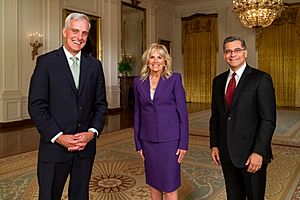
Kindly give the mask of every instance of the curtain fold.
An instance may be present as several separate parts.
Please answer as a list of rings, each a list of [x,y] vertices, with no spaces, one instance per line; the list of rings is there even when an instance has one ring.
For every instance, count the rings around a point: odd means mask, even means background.
[[[258,49],[258,68],[271,74],[274,83],[277,105],[281,107],[293,107],[300,106],[297,102],[297,96],[300,97],[300,12],[300,4],[291,4],[286,7],[281,16],[281,17],[274,21],[272,25],[266,28],[260,29],[257,32],[256,44]]]
[[[197,14],[190,17],[182,18],[182,48],[184,68],[184,84],[186,92],[187,100],[188,102],[211,103],[211,96],[212,80],[216,73],[216,55],[218,50],[217,27],[217,14],[204,15],[202,14]]]

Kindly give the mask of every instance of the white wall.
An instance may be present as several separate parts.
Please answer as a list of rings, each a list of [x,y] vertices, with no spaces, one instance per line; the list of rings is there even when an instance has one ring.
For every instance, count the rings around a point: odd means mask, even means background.
[[[29,6],[27,0],[22,1],[14,0],[8,1],[2,0],[0,1],[1,7],[1,18],[2,22],[1,24],[0,41],[1,45],[0,52],[0,71],[1,69],[0,78],[1,82],[0,83],[0,121],[14,121],[22,119],[25,114],[26,116],[26,106],[28,86],[28,79],[33,63],[31,60],[31,51],[28,41],[31,28],[35,30],[33,33],[37,31],[41,31],[41,27],[37,25],[33,27],[33,24],[37,24],[43,17],[39,11],[44,1],[35,1],[30,11],[25,9]],[[40,18],[32,17],[33,15],[40,16]]]
[[[107,99],[110,108],[120,108],[120,92],[117,67],[117,63],[121,60],[121,0],[87,0],[83,1],[79,0],[0,0],[0,18],[1,22],[0,37],[0,123],[6,122],[17,121],[29,118],[27,107],[28,89],[31,76],[35,66],[36,58],[32,61],[31,56],[32,47],[29,44],[29,34],[37,32],[43,34],[43,46],[38,49],[39,55],[58,48],[62,45],[63,9],[67,9],[88,14],[94,16],[101,17],[102,33],[102,60],[106,82]],[[151,0],[143,0],[140,6],[146,9],[146,20],[147,44],[156,40],[155,29],[156,23],[156,4]],[[123,0],[128,3],[132,2],[129,0]]]
[[[31,55],[32,48],[29,44],[29,34],[38,32],[44,35],[43,42],[43,46],[37,51],[42,54],[58,48],[62,45],[62,30],[63,24],[62,15],[63,9],[68,9],[89,14],[95,16],[101,17],[102,27],[102,34],[103,64],[106,81],[107,97],[110,108],[119,108],[120,104],[120,94],[117,65],[121,58],[121,0],[8,0],[0,0],[0,111],[0,123],[28,119],[27,106],[28,90],[30,78],[34,68],[36,59],[32,60]],[[228,68],[223,60],[222,51],[222,42],[225,37],[232,34],[239,35],[245,39],[248,46],[249,52],[248,63],[256,68],[257,64],[257,57],[255,49],[255,30],[244,28],[237,20],[232,12],[232,0],[141,0],[140,6],[146,9],[146,22],[147,46],[151,43],[156,42],[160,39],[171,41],[171,51],[175,71],[183,72],[183,64],[181,50],[181,18],[189,16],[198,13],[218,13],[218,20],[219,48],[217,63],[217,74],[222,72]],[[295,2],[299,2],[299,0],[288,0],[289,3]],[[123,0],[129,4],[132,0]]]
[[[0,57],[1,66],[7,66],[8,70],[1,69],[0,78],[1,84],[0,90],[3,97],[0,101],[1,106],[3,111],[0,116],[1,118],[5,117],[10,119],[14,119],[14,115],[20,115],[21,111],[21,106],[20,102],[21,96],[21,92],[17,84],[13,84],[9,79],[17,79],[18,77],[16,73],[18,64],[16,59],[9,59],[4,55],[7,53],[14,54],[15,56],[19,56],[18,52],[13,51],[19,48],[16,44],[12,45],[14,39],[17,39],[17,23],[16,25],[17,19],[17,11],[11,12],[12,8],[17,4],[16,0],[10,1],[6,1],[2,0],[0,8],[1,8],[1,36],[8,35],[8,37],[0,37],[1,48]],[[2,17],[7,15],[11,18],[6,21],[5,19],[6,18]],[[12,114],[7,114],[7,109],[10,109]],[[3,99],[7,99],[7,98],[11,97],[11,99],[4,102]],[[5,24],[10,24],[12,25],[6,28]],[[13,107],[17,107],[15,109],[11,109]]]
[[[31,56],[32,47],[29,44],[29,34],[37,32],[43,34],[43,46],[38,49],[39,55],[58,48],[62,45],[63,9],[67,9],[86,13],[95,16],[101,17],[102,24],[103,60],[104,71],[106,79],[107,96],[110,108],[115,108],[119,107],[119,96],[120,92],[118,84],[117,73],[117,64],[120,46],[119,24],[120,12],[120,0],[86,0],[84,1],[76,0],[0,0],[0,18],[1,22],[0,39],[0,122],[8,122],[21,120],[29,118],[27,108],[28,89],[31,76],[35,66],[36,57],[32,61]]]

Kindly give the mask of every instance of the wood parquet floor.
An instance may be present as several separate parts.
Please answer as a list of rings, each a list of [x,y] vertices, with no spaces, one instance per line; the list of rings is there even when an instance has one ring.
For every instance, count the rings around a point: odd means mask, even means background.
[[[35,127],[31,123],[27,123],[27,124],[10,127],[0,127],[0,158],[22,153],[38,149],[39,135]],[[105,125],[102,134],[126,128],[133,127],[133,112],[126,110],[119,110],[110,112],[106,117]],[[196,112],[207,109],[211,106],[206,104],[196,103],[188,103],[188,109],[189,113]]]

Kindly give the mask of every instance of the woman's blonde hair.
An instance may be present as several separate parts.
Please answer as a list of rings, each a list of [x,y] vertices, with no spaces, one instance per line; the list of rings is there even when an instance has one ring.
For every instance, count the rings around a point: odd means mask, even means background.
[[[165,63],[162,74],[161,74],[163,78],[168,79],[172,74],[173,73],[172,68],[172,60],[169,54],[167,49],[164,45],[155,43],[151,43],[153,44],[150,44],[147,50],[143,53],[142,57],[142,61],[143,65],[140,73],[142,82],[143,81],[146,80],[150,73],[150,69],[148,65],[148,63],[152,54],[156,51],[160,54],[160,56],[164,58],[165,59]]]

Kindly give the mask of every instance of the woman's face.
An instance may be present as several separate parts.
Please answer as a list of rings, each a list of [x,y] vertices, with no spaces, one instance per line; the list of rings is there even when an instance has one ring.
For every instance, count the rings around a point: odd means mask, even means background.
[[[165,58],[162,57],[161,54],[159,54],[158,50],[154,51],[150,56],[150,58],[148,62],[148,65],[150,69],[151,73],[162,73],[162,72],[164,68],[165,62]]]

